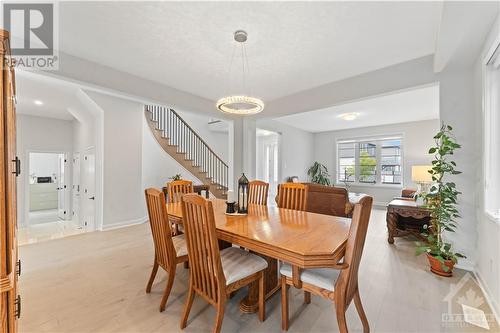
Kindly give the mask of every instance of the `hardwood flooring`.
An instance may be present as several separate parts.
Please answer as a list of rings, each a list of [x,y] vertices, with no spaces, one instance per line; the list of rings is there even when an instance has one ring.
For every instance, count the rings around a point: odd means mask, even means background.
[[[187,293],[188,271],[180,265],[165,312],[159,313],[158,308],[166,280],[165,272],[160,272],[150,294],[144,293],[153,262],[153,246],[148,223],[104,232],[93,232],[21,247],[19,252],[23,262],[20,290],[23,302],[19,332],[178,332],[182,310]],[[368,235],[359,275],[361,296],[372,332],[499,332],[498,324],[490,322],[490,331],[475,326],[451,324],[442,322],[442,314],[447,314],[448,304],[445,300],[451,285],[459,282],[466,272],[457,269],[453,278],[438,277],[429,273],[425,257],[415,257],[413,241],[397,238],[394,245],[388,245],[384,210],[374,210],[368,231]],[[334,309],[329,301],[314,296],[308,306],[303,305],[303,293],[291,287],[290,292],[290,306],[291,332],[338,332]],[[245,294],[245,290],[239,292],[227,303],[222,332],[280,332],[281,318],[279,292],[266,303],[266,322],[260,323],[257,314],[242,314],[237,305]],[[212,329],[215,317],[215,309],[196,297],[185,332],[206,332]],[[346,315],[350,332],[362,332],[362,326],[352,303]],[[484,312],[492,311],[483,304]]]

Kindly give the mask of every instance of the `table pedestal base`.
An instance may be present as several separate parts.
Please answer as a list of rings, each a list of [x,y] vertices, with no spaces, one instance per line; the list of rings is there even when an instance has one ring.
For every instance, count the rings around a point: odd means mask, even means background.
[[[267,261],[268,265],[267,269],[265,271],[265,293],[266,291],[265,300],[266,300],[272,296],[280,287],[278,275],[278,265],[277,260],[254,252],[251,252],[263,258]],[[258,311],[258,282],[254,282],[249,285],[248,295],[240,301],[240,311],[244,313],[254,313]]]

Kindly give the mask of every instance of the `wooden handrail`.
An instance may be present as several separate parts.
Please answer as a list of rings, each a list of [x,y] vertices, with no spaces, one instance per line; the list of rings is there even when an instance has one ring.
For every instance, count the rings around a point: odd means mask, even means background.
[[[150,119],[155,124],[155,128],[161,132],[161,136],[168,139],[169,144],[175,146],[178,153],[186,154],[186,159],[191,161],[192,165],[200,167],[212,184],[218,186],[221,190],[226,191],[228,187],[228,181],[229,177],[228,172],[228,166],[210,147],[186,121],[180,117],[178,113],[174,110],[163,106],[153,105],[146,105],[145,109],[149,114]]]

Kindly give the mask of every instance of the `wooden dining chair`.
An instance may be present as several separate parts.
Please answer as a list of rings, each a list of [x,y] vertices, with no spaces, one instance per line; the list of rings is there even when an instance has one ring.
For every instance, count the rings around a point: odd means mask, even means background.
[[[343,261],[334,268],[322,268],[306,269],[299,272],[299,276],[304,292],[304,303],[309,305],[311,297],[311,293],[330,299],[335,305],[338,325],[341,333],[347,333],[348,331],[345,313],[352,300],[354,299],[355,306],[363,325],[363,329],[364,333],[369,333],[369,324],[361,302],[358,286],[358,271],[363,249],[370,217],[373,198],[368,196],[361,199],[359,203],[355,205],[351,224],[346,245]],[[288,286],[293,285],[292,268],[290,264],[283,264],[280,269],[280,273],[282,297],[282,329],[287,331],[289,327],[288,300]]]
[[[176,203],[181,201],[180,199],[182,195],[189,193],[193,193],[194,192],[193,188],[193,184],[192,181],[186,180],[175,180],[167,183],[168,202],[171,203]]]
[[[177,264],[188,261],[187,248],[184,235],[172,236],[171,226],[168,217],[164,193],[160,190],[153,188],[145,189],[145,194],[150,223],[153,239],[155,254],[153,267],[146,289],[147,294],[151,292],[151,288],[160,265],[168,274],[167,282],[163,297],[160,304],[160,312],[164,311],[174,281]]]
[[[224,315],[224,307],[230,293],[254,282],[258,281],[259,288],[259,321],[265,321],[265,293],[264,289],[265,283],[264,271],[267,267],[267,262],[263,258],[236,247],[231,247],[219,250],[212,202],[196,194],[187,194],[182,197],[182,210],[190,267],[189,291],[180,325],[181,329],[185,329],[195,293],[199,295],[217,309],[216,321],[213,332],[220,332]]]
[[[269,184],[265,182],[257,180],[254,180],[249,182],[249,192],[248,196],[249,200],[248,203],[250,204],[263,205],[267,205],[268,194]]]
[[[305,211],[307,203],[307,185],[299,183],[283,183],[278,186],[278,198],[277,203],[279,208],[298,210]]]

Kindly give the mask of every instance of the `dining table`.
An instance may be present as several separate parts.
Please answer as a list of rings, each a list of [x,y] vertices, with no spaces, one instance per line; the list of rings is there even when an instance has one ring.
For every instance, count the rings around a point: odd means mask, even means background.
[[[285,209],[274,206],[248,204],[248,214],[242,215],[226,215],[226,202],[221,199],[210,199],[213,205],[215,221],[218,239],[229,246],[236,245],[244,248],[263,258],[269,263],[265,273],[266,279],[266,299],[272,296],[280,287],[278,261],[289,263],[292,267],[292,278],[295,288],[301,288],[300,274],[302,269],[318,267],[337,267],[344,255],[351,219],[296,210]],[[256,312],[258,307],[258,285],[250,285],[248,294],[240,303],[240,311],[248,313]],[[170,222],[182,224],[183,217],[181,203],[166,203]]]

